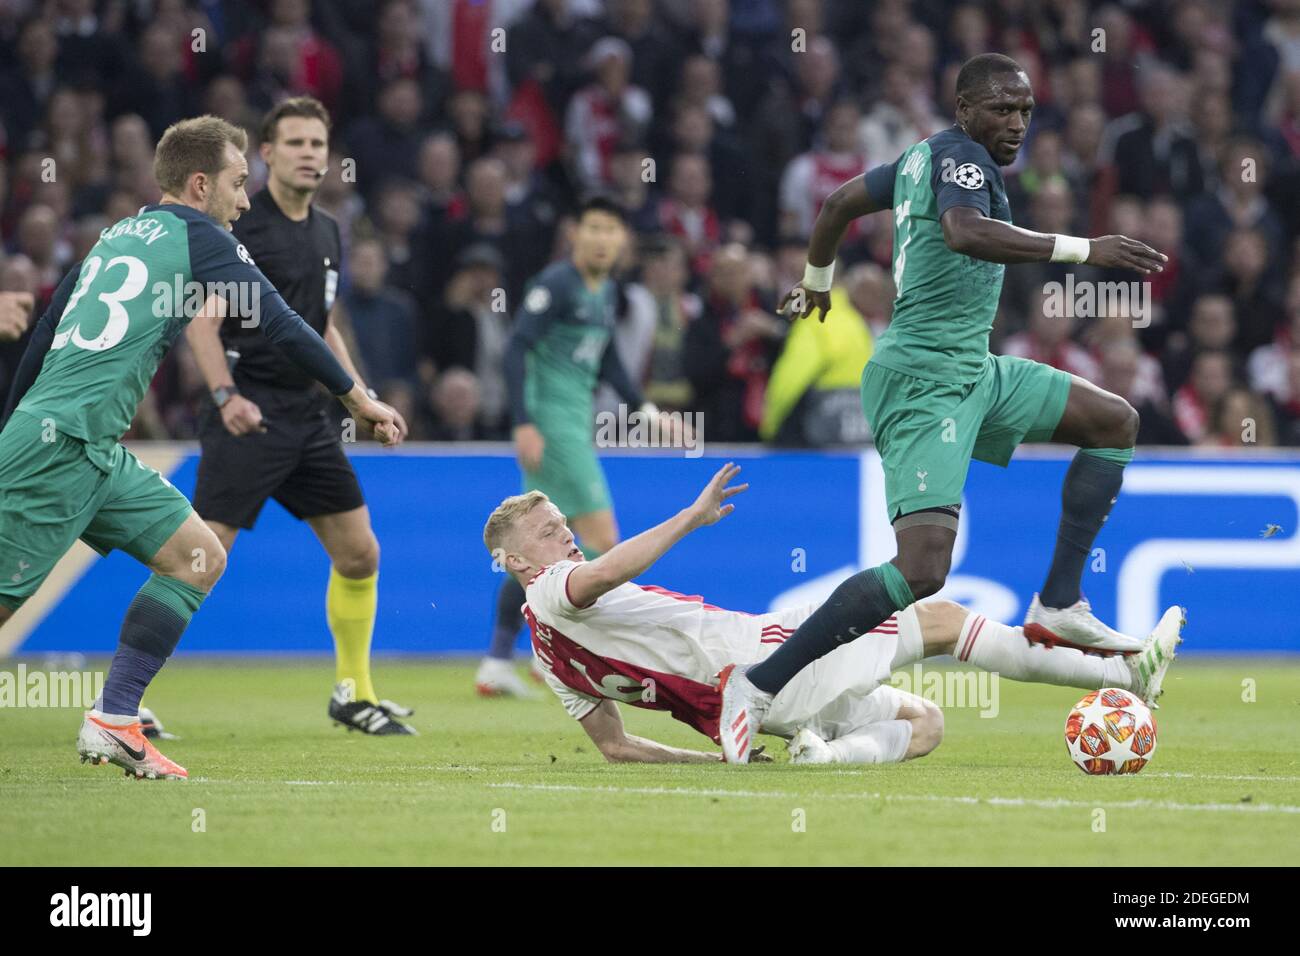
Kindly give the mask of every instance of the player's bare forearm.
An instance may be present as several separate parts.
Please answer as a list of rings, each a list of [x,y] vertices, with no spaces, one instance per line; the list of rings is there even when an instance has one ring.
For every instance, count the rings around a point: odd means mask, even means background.
[[[716,763],[721,761],[721,754],[704,752],[664,745],[652,740],[632,735],[626,735],[624,746],[619,757],[605,756],[612,762],[681,763]]]
[[[1142,242],[1122,235],[1111,235],[1090,239],[1036,233],[984,215],[972,206],[956,206],[943,213],[941,223],[946,244],[953,251],[982,260],[1006,264],[1053,261],[1059,242],[1062,254],[1056,261],[1081,262],[1098,267],[1128,269],[1144,275],[1161,272],[1168,257]],[[1072,253],[1071,246],[1080,247]]]
[[[606,592],[642,574],[683,537],[697,528],[715,523],[735,509],[727,500],[746,490],[747,484],[729,487],[728,482],[739,473],[741,467],[729,462],[716,472],[694,503],[667,520],[615,546],[596,559],[579,565],[570,572],[567,582],[572,602],[581,608],[589,605]]]
[[[608,591],[635,578],[647,570],[679,541],[697,526],[688,510],[683,510],[667,520],[641,533],[618,544],[600,556],[575,568],[569,575],[568,585],[571,598],[578,607],[587,606]]]
[[[834,260],[841,240],[847,228],[855,219],[882,210],[870,198],[864,184],[864,176],[860,175],[839,186],[825,201],[815,221],[809,244],[807,261],[814,266],[827,266]]]
[[[222,387],[230,387],[234,384],[226,358],[219,330],[226,313],[226,302],[224,298],[214,295],[207,300],[199,314],[186,327],[186,339],[195,357],[196,362],[210,392]]]
[[[619,709],[612,700],[605,699],[580,720],[581,725],[606,760],[610,762],[685,763],[719,762],[719,755],[667,746],[648,739],[626,734]]]
[[[972,206],[957,206],[947,210],[943,215],[941,221],[945,242],[952,251],[990,262],[1009,264],[1050,261],[1055,243],[1055,236],[1030,231],[1006,222],[985,216]]]

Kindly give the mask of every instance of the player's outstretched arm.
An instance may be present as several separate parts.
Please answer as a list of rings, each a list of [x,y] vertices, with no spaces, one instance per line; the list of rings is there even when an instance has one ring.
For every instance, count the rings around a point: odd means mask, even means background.
[[[721,753],[708,753],[664,745],[651,740],[626,733],[618,708],[614,701],[606,699],[579,721],[607,762],[690,763],[720,762]]]
[[[840,185],[825,201],[815,221],[810,240],[804,279],[788,292],[778,306],[778,313],[801,319],[817,309],[823,322],[830,310],[830,291],[833,275],[833,266],[839,245],[848,226],[859,217],[890,208],[892,204],[892,188],[895,164],[888,164],[853,178]]]
[[[1125,268],[1144,274],[1161,271],[1167,257],[1142,242],[1118,235],[1091,239],[1033,232],[985,215],[974,206],[958,205],[947,209],[940,218],[946,244],[952,251],[987,261],[1008,264],[1045,261],[1084,263],[1104,268]]]
[[[567,579],[571,602],[578,607],[586,607],[608,591],[642,574],[687,534],[698,528],[713,524],[732,512],[735,508],[728,500],[747,489],[747,483],[729,488],[728,484],[739,472],[741,467],[729,462],[716,473],[694,503],[664,522],[615,546],[596,559],[576,565]]]
[[[245,249],[210,219],[200,218],[189,221],[189,246],[193,281],[216,284],[227,289],[242,286],[254,290],[257,313],[244,319],[258,325],[267,339],[277,346],[292,363],[322,384],[343,403],[355,421],[371,430],[379,441],[386,446],[400,443],[401,437],[392,410],[369,398],[342,366],[319,334],[294,311],[255,265]]]

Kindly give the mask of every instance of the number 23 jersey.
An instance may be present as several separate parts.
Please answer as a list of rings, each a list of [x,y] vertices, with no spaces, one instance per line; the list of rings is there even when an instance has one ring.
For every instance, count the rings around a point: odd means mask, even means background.
[[[232,234],[202,212],[176,204],[156,204],[105,229],[80,266],[62,281],[51,305],[61,317],[37,378],[17,408],[51,424],[62,434],[81,440],[93,464],[107,472],[116,460],[118,439],[126,432],[162,358],[210,292],[220,292],[247,321],[266,323],[269,312],[288,308]]]

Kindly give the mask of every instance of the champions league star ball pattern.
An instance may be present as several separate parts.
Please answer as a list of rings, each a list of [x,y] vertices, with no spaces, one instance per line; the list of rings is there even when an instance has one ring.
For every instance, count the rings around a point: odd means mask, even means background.
[[[1089,693],[1072,708],[1065,725],[1065,737],[1070,757],[1081,770],[1090,775],[1128,774],[1140,771],[1152,759],[1156,744],[1156,722],[1148,707],[1132,693],[1114,688],[1104,688]]]

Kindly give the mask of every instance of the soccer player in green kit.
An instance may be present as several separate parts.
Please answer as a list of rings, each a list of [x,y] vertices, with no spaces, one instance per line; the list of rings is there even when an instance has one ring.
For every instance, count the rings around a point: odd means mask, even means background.
[[[941,590],[950,567],[962,491],[971,457],[1005,466],[1019,443],[1051,441],[1080,447],[1065,477],[1056,550],[1045,583],[1030,605],[1024,628],[1027,639],[1102,653],[1137,653],[1143,645],[1097,620],[1080,591],[1083,565],[1121,487],[1124,466],[1132,457],[1139,415],[1124,399],[1057,369],[1022,358],[990,355],[988,345],[1006,263],[1054,261],[1158,273],[1166,257],[1142,243],[1119,235],[1092,239],[1036,233],[1013,226],[1000,168],[1013,162],[1024,141],[1034,101],[1028,77],[1014,59],[985,53],[966,61],[957,78],[957,124],[904,151],[897,161],[850,180],[829,197],[813,228],[805,277],[781,303],[803,318],[814,309],[827,313],[835,251],[848,223],[860,216],[892,208],[895,221],[893,267],[896,295],[893,318],[861,376],[862,402],[885,470],[887,503],[899,550],[895,559],[847,578],[781,648],[746,672],[727,667],[720,676],[722,745],[727,762],[743,763],[773,697],[807,664],[876,627],[893,613]]]
[[[13,409],[0,440],[0,626],[37,590],[57,561],[79,537],[102,554],[119,547],[153,571],[126,611],[116,651],[97,707],[86,713],[77,742],[82,761],[117,764],[131,777],[185,779],[187,771],[159,753],[144,735],[138,712],[140,698],[226,566],[220,541],[173,486],[119,443],[167,350],[197,313],[200,321],[221,321],[223,300],[260,326],[294,363],[327,386],[386,445],[400,439],[392,414],[357,386],[318,335],[281,298],[230,233],[230,223],[248,209],[245,131],[208,115],[169,127],[156,148],[154,173],[163,194],[160,202],[105,229],[83,262],[64,279],[36,330],[16,377]]]
[[[598,195],[587,198],[578,209],[570,259],[550,265],[527,284],[504,361],[516,450],[523,478],[522,491],[542,490],[568,517],[585,553],[594,558],[618,542],[618,534],[607,484],[595,451],[593,394],[598,381],[609,382],[630,408],[650,416],[657,414],[624,369],[612,341],[615,320],[616,290],[610,274],[622,254],[627,234],[622,209],[609,198]],[[529,695],[511,666],[513,647],[523,621],[524,590],[507,574],[499,591],[491,646],[476,675],[476,687],[483,696]]]

